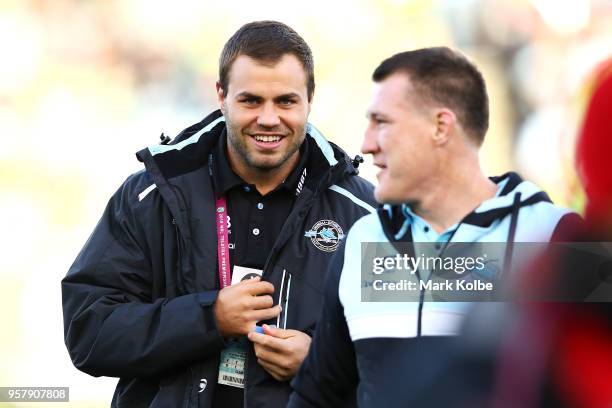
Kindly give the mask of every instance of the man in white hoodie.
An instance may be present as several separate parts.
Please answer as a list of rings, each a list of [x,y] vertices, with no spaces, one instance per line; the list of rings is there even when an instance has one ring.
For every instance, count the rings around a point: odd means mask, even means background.
[[[397,242],[410,243],[418,256],[421,252],[417,246],[427,244],[441,255],[449,243],[507,243],[511,249],[514,242],[547,242],[564,223],[575,222],[576,214],[553,205],[547,195],[532,183],[522,180],[515,172],[488,179],[481,169],[479,154],[488,126],[488,99],[484,79],[476,67],[461,54],[444,47],[423,49],[397,54],[385,60],[374,72],[374,96],[366,114],[369,121],[361,151],[373,155],[374,163],[380,170],[374,197],[383,205],[378,211],[359,220],[350,230],[344,248],[335,256],[326,286],[325,301],[318,331],[307,357],[292,385],[294,389],[289,406],[331,406],[356,397],[359,406],[413,406],[411,398],[444,372],[445,364],[430,364],[444,347],[452,347],[448,340],[460,331],[469,303],[441,302],[425,302],[427,289],[418,289],[416,302],[365,302],[363,294],[371,290],[362,274],[362,244],[369,242],[389,243],[398,248]],[[421,271],[420,279],[430,279],[431,271]],[[512,251],[505,250],[505,258],[512,259]]]

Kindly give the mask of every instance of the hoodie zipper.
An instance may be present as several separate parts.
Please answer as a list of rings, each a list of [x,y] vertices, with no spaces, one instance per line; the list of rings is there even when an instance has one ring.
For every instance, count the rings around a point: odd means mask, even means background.
[[[504,258],[504,268],[502,269],[502,273],[509,270],[511,263],[519,212],[521,204],[521,193],[519,192],[514,195],[514,198],[512,208],[511,217],[507,240],[506,252]],[[422,333],[422,312],[424,304],[424,290],[421,288],[420,293],[417,320],[417,337],[421,337]],[[453,232],[438,255],[441,256],[457,231],[463,223],[463,218]],[[419,280],[421,278],[418,269],[416,273]]]
[[[521,193],[519,192],[514,195],[514,199],[512,209],[511,218],[508,235],[506,251],[504,259],[504,268],[502,269],[502,273],[509,271],[512,262],[513,250],[515,238],[518,219],[521,202]]]

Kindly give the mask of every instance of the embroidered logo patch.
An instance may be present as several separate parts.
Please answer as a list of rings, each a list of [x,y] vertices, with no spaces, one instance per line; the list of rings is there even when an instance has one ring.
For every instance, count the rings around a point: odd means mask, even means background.
[[[305,232],[305,237],[310,238],[313,244],[319,249],[326,252],[332,252],[337,249],[341,241],[345,236],[342,229],[339,224],[332,220],[321,220],[314,224],[311,230]]]

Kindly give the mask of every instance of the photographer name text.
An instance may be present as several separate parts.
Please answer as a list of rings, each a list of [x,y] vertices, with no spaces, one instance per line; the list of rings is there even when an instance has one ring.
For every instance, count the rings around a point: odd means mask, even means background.
[[[434,281],[427,281],[419,280],[418,282],[406,280],[402,280],[394,282],[388,282],[381,280],[375,280],[372,282],[372,286],[375,291],[415,291],[419,290],[438,291],[494,291],[494,286],[492,282],[479,280],[453,279],[454,280]]]

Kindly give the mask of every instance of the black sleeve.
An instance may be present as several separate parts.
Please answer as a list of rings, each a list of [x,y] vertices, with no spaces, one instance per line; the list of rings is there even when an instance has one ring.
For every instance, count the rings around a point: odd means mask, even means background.
[[[61,283],[63,307],[65,343],[74,364],[78,369],[95,376],[133,377],[154,375],[165,370],[194,362],[220,350],[224,342],[216,327],[212,307],[218,291],[196,293],[177,297],[152,299],[151,291],[152,281],[151,261],[143,249],[143,239],[139,238],[133,214],[127,214],[125,185],[111,199],[100,221]]]
[[[296,377],[291,384],[293,390],[287,407],[332,407],[355,406],[358,377],[353,344],[351,340],[338,292],[344,257],[344,246],[336,252],[331,262],[326,282],[323,308],[308,355],[302,364]]]

